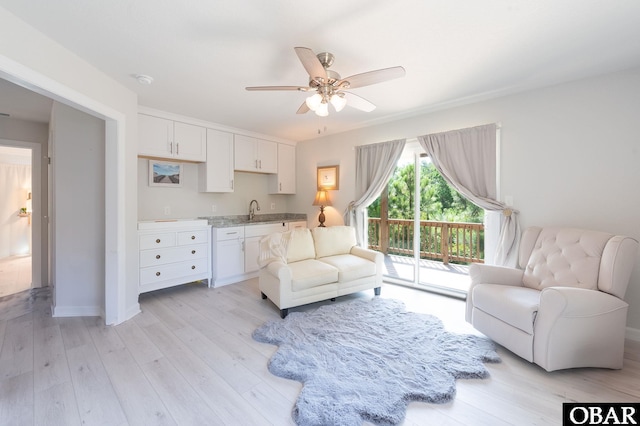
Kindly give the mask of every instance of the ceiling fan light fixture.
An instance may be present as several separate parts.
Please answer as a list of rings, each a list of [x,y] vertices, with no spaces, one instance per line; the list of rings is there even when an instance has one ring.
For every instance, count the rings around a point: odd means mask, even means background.
[[[344,97],[339,95],[340,94],[333,94],[331,97],[330,101],[334,108],[335,108],[336,112],[340,112],[346,105],[347,101]]]
[[[328,116],[329,112],[328,108],[328,104],[326,102],[322,102],[315,110],[315,112],[318,116],[323,117],[324,117]]]
[[[316,110],[322,103],[323,98],[322,97],[319,93],[316,93],[305,100],[306,105],[308,106],[311,111],[316,111]]]

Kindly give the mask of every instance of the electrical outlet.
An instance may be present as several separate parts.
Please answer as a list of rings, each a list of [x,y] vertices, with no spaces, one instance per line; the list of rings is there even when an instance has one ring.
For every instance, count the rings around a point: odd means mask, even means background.
[[[169,215],[171,214],[171,210],[170,206],[165,206],[164,209],[164,215],[168,216]]]
[[[271,203],[271,210],[275,210],[276,205],[274,204],[276,203]]]
[[[213,213],[217,212],[217,207],[214,203],[212,206],[212,212],[215,212]]]

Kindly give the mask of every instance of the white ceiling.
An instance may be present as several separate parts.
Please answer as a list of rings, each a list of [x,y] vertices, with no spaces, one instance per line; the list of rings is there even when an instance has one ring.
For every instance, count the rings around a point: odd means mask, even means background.
[[[317,138],[319,129],[330,134],[453,105],[629,68],[640,67],[640,0],[396,0],[325,0],[321,2],[294,0],[267,1],[263,0],[122,0],[100,1],[72,0],[0,0],[0,5],[135,92],[141,105],[226,125],[293,140]],[[332,69],[344,76],[399,65],[405,68],[407,77],[352,90],[378,106],[370,114],[349,107],[322,120],[311,113],[295,115],[306,94],[299,92],[246,92],[245,86],[268,85],[307,85],[307,75],[292,49],[297,46],[309,47],[317,53],[327,51],[336,56]],[[156,79],[151,86],[142,86],[135,81],[134,74],[147,74]],[[10,108],[0,95],[0,113]]]

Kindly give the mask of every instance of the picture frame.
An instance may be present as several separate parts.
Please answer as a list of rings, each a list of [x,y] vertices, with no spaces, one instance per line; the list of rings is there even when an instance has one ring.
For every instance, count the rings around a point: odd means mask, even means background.
[[[338,164],[333,166],[327,166],[317,167],[317,190],[339,190],[339,168]]]
[[[149,187],[170,187],[174,188],[181,187],[183,182],[183,164],[181,163],[152,160],[149,160]]]

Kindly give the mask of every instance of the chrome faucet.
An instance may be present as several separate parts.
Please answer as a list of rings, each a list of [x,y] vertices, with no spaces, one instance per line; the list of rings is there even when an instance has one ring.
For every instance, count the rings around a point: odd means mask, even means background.
[[[255,215],[255,211],[253,207],[254,202],[255,203],[257,211],[260,211],[260,207],[258,201],[254,199],[255,200],[251,200],[249,207],[249,220],[251,221],[254,219]]]

